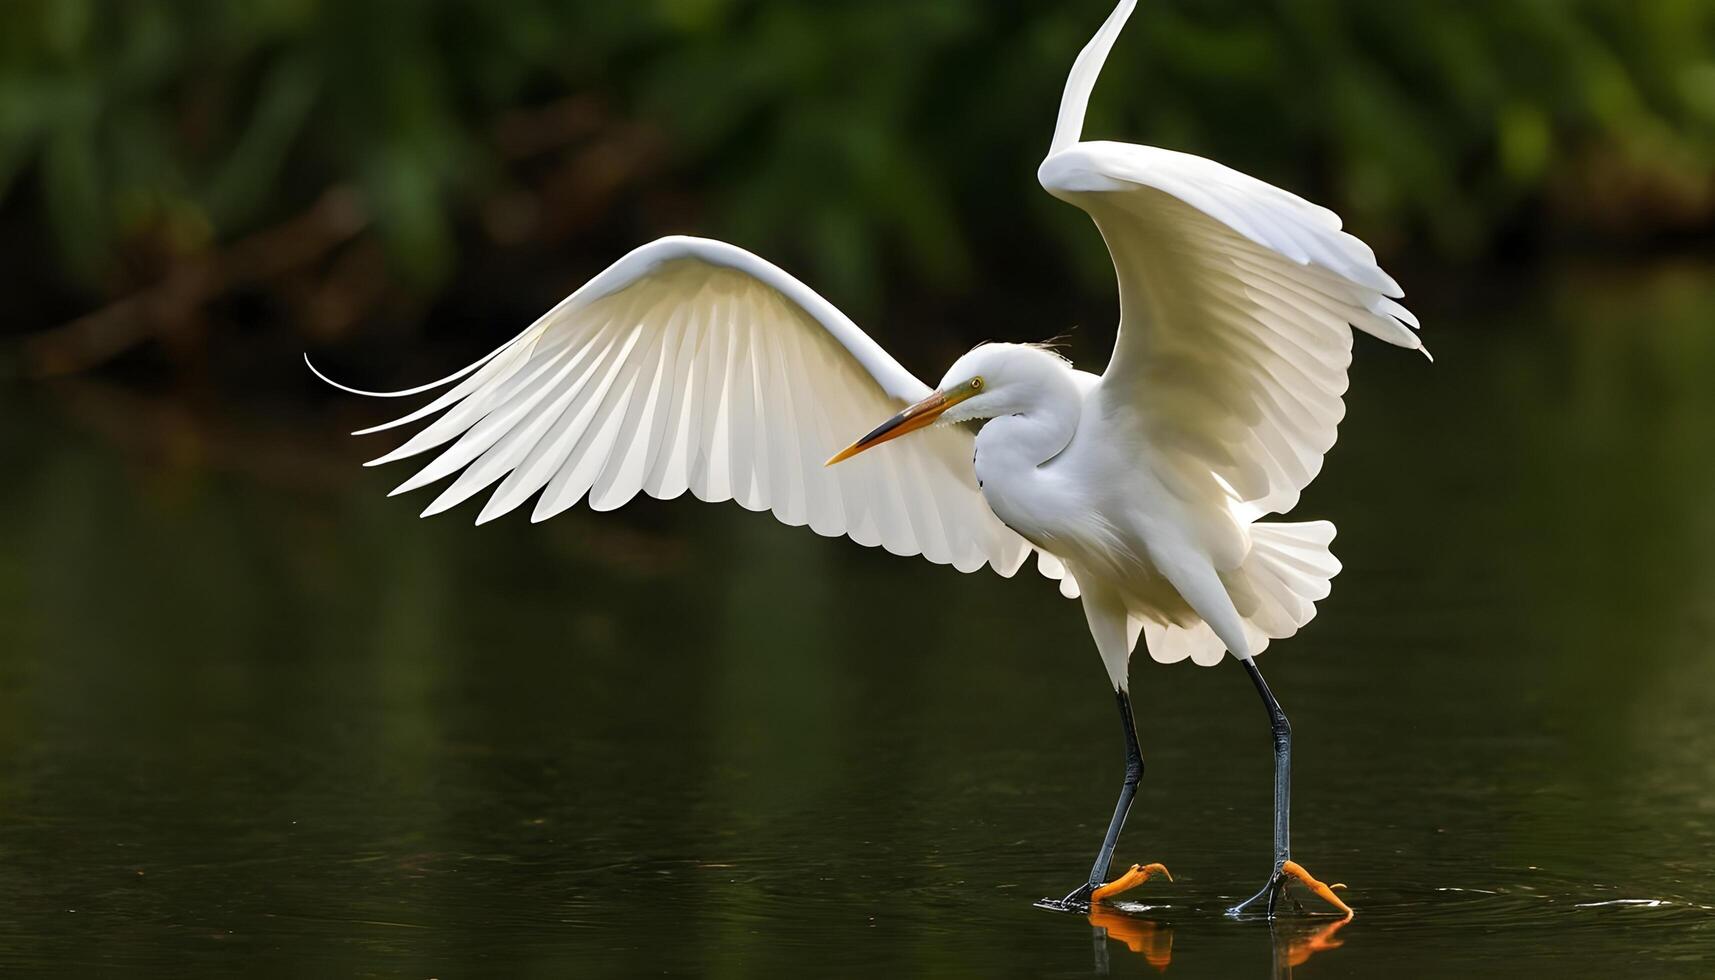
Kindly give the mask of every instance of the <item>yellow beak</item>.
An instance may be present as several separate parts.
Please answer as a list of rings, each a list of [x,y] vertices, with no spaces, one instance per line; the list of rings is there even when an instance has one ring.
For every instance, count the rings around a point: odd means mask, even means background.
[[[952,394],[938,391],[898,413],[829,459],[824,465],[831,466],[873,447],[930,425],[947,409],[977,392],[966,386],[959,386]]]

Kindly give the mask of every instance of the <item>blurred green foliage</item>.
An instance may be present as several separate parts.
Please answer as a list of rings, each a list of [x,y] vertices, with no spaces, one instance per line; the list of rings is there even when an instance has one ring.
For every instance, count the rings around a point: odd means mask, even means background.
[[[870,302],[881,265],[909,266],[914,283],[947,289],[968,285],[997,254],[1026,261],[1072,245],[1092,275],[1106,274],[1097,240],[1033,186],[1067,65],[1110,7],[1108,0],[1047,3],[944,0],[631,0],[624,2],[432,0],[6,0],[0,37],[0,198],[7,217],[53,251],[67,284],[98,284],[124,241],[143,234],[189,253],[298,213],[330,185],[357,186],[402,280],[427,293],[451,270],[471,214],[527,178],[497,150],[496,125],[510,111],[572,97],[595,99],[608,125],[643,123],[659,131],[664,159],[649,183],[693,204],[655,221],[798,257],[833,295]],[[1456,261],[1484,253],[1511,230],[1550,218],[1636,235],[1709,226],[1715,198],[1715,7],[1707,0],[1396,0],[1144,0],[1106,71],[1094,103],[1090,133],[1202,152],[1328,202],[1385,251],[1408,246]],[[669,229],[635,226],[627,239]]]

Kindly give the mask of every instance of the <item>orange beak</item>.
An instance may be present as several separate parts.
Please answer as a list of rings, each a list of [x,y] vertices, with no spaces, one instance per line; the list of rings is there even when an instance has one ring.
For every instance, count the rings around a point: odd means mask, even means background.
[[[873,447],[930,425],[947,409],[977,392],[966,386],[961,386],[952,394],[938,391],[898,413],[829,459],[824,465],[831,466]]]

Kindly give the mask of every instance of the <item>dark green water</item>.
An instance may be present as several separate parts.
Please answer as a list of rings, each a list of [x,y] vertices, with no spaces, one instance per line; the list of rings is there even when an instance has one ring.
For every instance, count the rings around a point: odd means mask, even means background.
[[[545,525],[415,519],[422,501],[382,499],[404,473],[356,470],[361,452],[326,422],[269,421],[230,405],[178,412],[107,389],[13,391],[0,405],[0,972],[440,976],[657,974],[772,975],[1085,975],[1264,976],[1710,975],[1715,966],[1715,275],[1703,267],[1602,278],[1575,272],[1446,312],[1419,301],[1437,363],[1362,344],[1341,442],[1301,512],[1338,521],[1345,571],[1312,627],[1259,660],[1296,724],[1295,855],[1322,878],[1348,882],[1357,920],[1330,936],[1326,917],[1234,923],[1219,910],[1260,883],[1269,859],[1269,751],[1265,717],[1238,668],[1136,666],[1133,683],[1149,768],[1119,861],[1164,861],[1178,877],[1136,893],[1157,908],[1122,940],[1030,904],[1076,885],[1100,836],[1120,774],[1119,729],[1078,609],[1038,577],[965,576],[783,527],[732,506],[645,503],[610,516],[578,512]]]

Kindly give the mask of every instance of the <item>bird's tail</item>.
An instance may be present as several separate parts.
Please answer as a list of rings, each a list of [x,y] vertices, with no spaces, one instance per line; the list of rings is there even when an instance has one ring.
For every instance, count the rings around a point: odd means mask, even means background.
[[[1255,523],[1250,526],[1251,550],[1239,568],[1220,576],[1243,622],[1245,634],[1253,656],[1263,651],[1271,640],[1290,637],[1315,616],[1315,603],[1331,593],[1330,581],[1342,568],[1330,549],[1336,527],[1329,521],[1294,523]],[[1206,623],[1198,622],[1188,627],[1145,622],[1141,625],[1152,658],[1163,663],[1189,659],[1203,666],[1221,663],[1227,648]]]
[[[1255,523],[1250,526],[1251,551],[1228,587],[1239,613],[1267,639],[1288,638],[1315,616],[1315,602],[1327,597],[1331,590],[1330,581],[1342,567],[1329,548],[1336,532],[1331,521],[1293,523]]]

